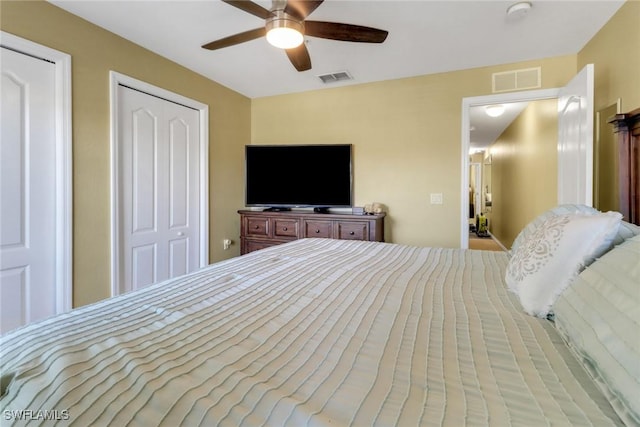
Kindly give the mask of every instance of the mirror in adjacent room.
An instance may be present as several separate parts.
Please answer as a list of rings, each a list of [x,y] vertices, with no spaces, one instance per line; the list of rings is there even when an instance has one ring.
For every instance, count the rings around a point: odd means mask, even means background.
[[[469,212],[468,217],[472,223],[475,219],[476,215],[480,213],[482,209],[481,200],[481,188],[482,184],[481,177],[481,164],[479,161],[471,161],[469,167]],[[480,156],[480,154],[473,154],[472,159],[475,157]]]
[[[483,178],[482,207],[483,212],[491,212],[493,204],[492,182],[491,177],[491,154],[488,154],[485,158],[483,164]]]

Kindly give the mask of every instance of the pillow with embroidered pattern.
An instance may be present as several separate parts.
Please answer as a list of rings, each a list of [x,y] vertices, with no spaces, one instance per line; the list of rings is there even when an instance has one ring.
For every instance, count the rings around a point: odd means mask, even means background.
[[[583,214],[579,213],[559,215],[546,219],[516,250],[508,263],[505,279],[510,290],[518,294],[525,313],[539,317],[546,317],[556,299],[584,267],[603,254],[609,249],[619,227],[622,215],[616,212],[594,214]]]
[[[600,213],[597,209],[586,205],[578,204],[562,204],[548,210],[539,215],[527,224],[520,232],[513,241],[510,253],[511,257],[522,243],[523,244],[529,237],[532,234],[548,219],[556,216],[575,213],[579,214],[592,215]]]

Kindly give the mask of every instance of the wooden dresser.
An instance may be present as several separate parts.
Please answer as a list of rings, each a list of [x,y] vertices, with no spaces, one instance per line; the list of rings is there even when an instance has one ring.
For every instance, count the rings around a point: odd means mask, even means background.
[[[241,254],[246,254],[256,250],[302,238],[315,237],[351,240],[384,241],[384,213],[373,215],[359,215],[344,213],[337,214],[295,210],[279,212],[240,210],[241,222]]]
[[[624,220],[635,224],[640,225],[640,108],[625,114],[619,114],[611,118],[609,121],[614,127],[614,132],[617,138],[617,168],[618,200],[619,204],[617,210],[623,214]]]

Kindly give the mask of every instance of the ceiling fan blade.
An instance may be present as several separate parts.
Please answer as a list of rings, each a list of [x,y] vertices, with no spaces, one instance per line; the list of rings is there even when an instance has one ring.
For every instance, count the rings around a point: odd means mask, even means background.
[[[299,71],[305,71],[311,69],[311,62],[309,54],[305,44],[303,42],[301,45],[295,48],[290,49],[286,49],[286,53],[294,67]]]
[[[286,6],[284,10],[287,14],[294,16],[302,20],[312,13],[316,8],[322,4],[324,0],[288,0]]]
[[[241,33],[237,34],[205,44],[202,47],[209,50],[214,50],[223,48],[242,43],[265,36],[266,34],[266,29],[263,27],[251,30]]]
[[[267,19],[271,15],[270,11],[257,4],[247,0],[221,0],[224,2],[239,9],[258,17],[263,19]]]
[[[334,40],[354,42],[375,43],[380,43],[384,42],[389,32],[383,30],[367,27],[349,24],[315,21],[305,21],[305,35]]]

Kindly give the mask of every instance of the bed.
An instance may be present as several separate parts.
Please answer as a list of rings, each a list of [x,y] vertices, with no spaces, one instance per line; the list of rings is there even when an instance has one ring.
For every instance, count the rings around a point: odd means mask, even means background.
[[[585,367],[585,360],[599,364],[574,341],[571,320],[558,327],[560,316],[532,316],[524,311],[518,294],[504,281],[514,253],[415,247],[387,243],[322,239],[302,239],[211,265],[198,272],[91,305],[22,328],[1,337],[2,385],[0,404],[3,420],[14,424],[98,426],[257,425],[283,426],[552,425],[608,426],[638,423],[632,402],[618,391],[606,392],[608,379]],[[640,228],[627,224],[624,233],[610,234],[607,253],[580,273],[579,279],[617,251],[632,251],[629,274],[618,279],[627,285],[640,277],[632,258],[640,254]],[[628,343],[637,357],[640,345],[637,341]],[[576,311],[575,300],[558,302]],[[630,318],[639,319],[637,301]],[[578,317],[587,311],[578,307]],[[632,383],[631,392],[640,390]]]

